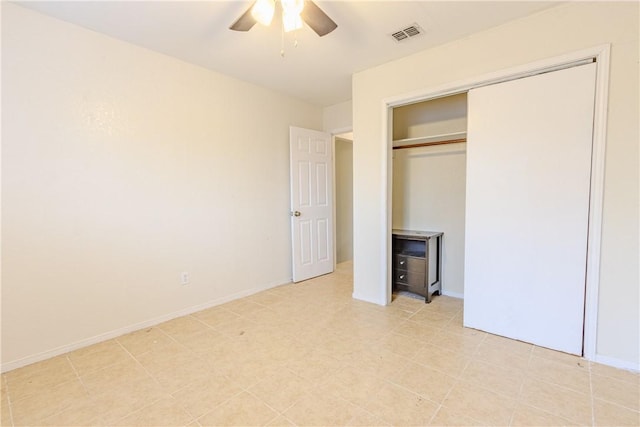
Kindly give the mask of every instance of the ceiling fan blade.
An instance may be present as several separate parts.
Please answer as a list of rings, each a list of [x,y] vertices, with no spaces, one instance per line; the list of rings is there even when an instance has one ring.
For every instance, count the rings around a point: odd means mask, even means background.
[[[337,28],[337,24],[327,15],[311,0],[305,0],[303,9],[301,15],[302,18],[307,24],[312,29],[321,37],[331,32]]]
[[[229,28],[235,31],[247,31],[251,29],[257,22],[253,16],[252,17],[251,11],[255,3],[255,1]]]

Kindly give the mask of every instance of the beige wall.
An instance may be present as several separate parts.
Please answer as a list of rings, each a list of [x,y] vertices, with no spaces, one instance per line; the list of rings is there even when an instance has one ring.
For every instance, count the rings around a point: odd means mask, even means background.
[[[351,132],[353,123],[352,120],[352,102],[350,101],[340,103],[323,108],[323,131],[331,133],[338,133]]]
[[[382,189],[386,187],[383,123],[383,103],[385,99],[424,90],[605,43],[612,43],[610,76],[600,285],[597,342],[597,359],[607,363],[639,369],[640,363],[640,332],[638,260],[640,256],[638,244],[639,207],[638,58],[638,3],[573,2],[473,35],[354,75],[353,103],[354,119],[354,297],[380,303],[385,301],[385,239],[382,232],[385,228],[386,201]]]
[[[337,137],[335,139],[335,197],[336,203],[335,208],[336,216],[335,220],[336,228],[336,263],[352,260],[353,256],[353,145],[352,141]]]
[[[288,142],[289,125],[321,129],[322,109],[293,99],[3,2],[2,9],[2,350],[3,370],[207,305],[241,296],[291,280]],[[189,271],[192,283],[181,287],[179,280],[181,271]]]

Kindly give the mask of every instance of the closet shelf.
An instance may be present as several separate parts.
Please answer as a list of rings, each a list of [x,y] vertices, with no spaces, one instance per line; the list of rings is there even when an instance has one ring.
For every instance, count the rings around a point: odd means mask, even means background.
[[[454,132],[456,133],[451,133],[404,139],[396,140],[392,142],[393,149],[399,149],[421,147],[427,146],[449,144],[466,142],[466,132]]]

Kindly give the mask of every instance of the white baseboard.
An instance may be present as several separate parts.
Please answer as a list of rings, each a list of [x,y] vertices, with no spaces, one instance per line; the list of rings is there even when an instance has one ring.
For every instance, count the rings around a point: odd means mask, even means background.
[[[376,300],[364,297],[362,295],[358,294],[355,292],[352,293],[352,298],[361,301],[378,305],[386,306],[386,301],[381,302]]]
[[[442,295],[460,299],[464,299],[464,294],[462,293],[448,291],[445,289],[444,289],[440,292],[442,292]]]
[[[592,361],[598,363],[616,368],[622,369],[635,372],[640,372],[640,363],[638,362],[625,361],[607,356],[596,354]]]
[[[147,328],[180,317],[184,316],[216,306],[285,284],[292,283],[289,281],[285,282],[274,282],[252,288],[210,301],[206,303],[189,307],[164,315],[156,317],[88,338],[16,360],[2,363],[0,370],[3,373],[44,360],[111,339],[142,329]]]

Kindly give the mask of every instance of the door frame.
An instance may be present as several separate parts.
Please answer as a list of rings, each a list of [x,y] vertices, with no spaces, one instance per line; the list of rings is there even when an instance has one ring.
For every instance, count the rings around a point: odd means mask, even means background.
[[[384,144],[382,174],[385,184],[382,189],[384,203],[382,215],[383,220],[381,262],[383,267],[382,294],[386,296],[386,304],[391,301],[392,270],[391,265],[392,194],[392,179],[393,175],[392,162],[392,108],[465,92],[471,89],[570,67],[591,60],[596,62],[596,80],[592,147],[591,180],[588,227],[583,344],[583,356],[589,360],[596,360],[598,300],[600,269],[604,185],[608,95],[611,44],[602,44],[594,47],[467,79],[420,90],[410,93],[384,99],[382,104],[382,131],[381,140]]]

